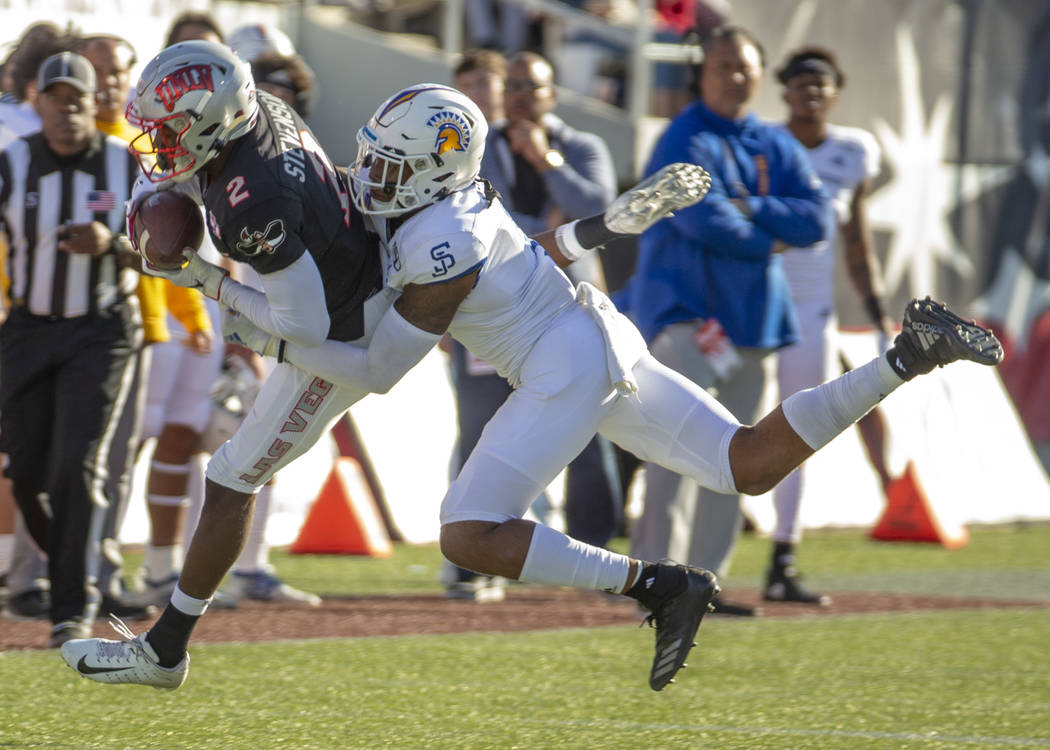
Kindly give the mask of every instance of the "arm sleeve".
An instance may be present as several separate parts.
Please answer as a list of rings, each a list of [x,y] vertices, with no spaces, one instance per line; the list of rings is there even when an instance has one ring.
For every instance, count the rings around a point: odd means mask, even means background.
[[[317,346],[327,338],[330,322],[325,302],[325,292],[320,273],[310,254],[304,252],[297,260],[280,270],[260,275],[263,293],[228,278],[221,284],[219,297],[222,304],[244,315],[262,330],[290,342],[308,347]]]
[[[166,302],[163,284],[167,281],[160,277],[141,274],[137,285],[136,294],[139,300],[143,326],[143,334],[145,343],[158,343],[170,340],[170,334],[166,319]]]
[[[168,308],[172,314],[179,322],[187,332],[192,333],[203,331],[212,331],[211,322],[204,304],[203,295],[195,289],[179,287],[162,279],[166,286]]]
[[[546,186],[554,204],[571,219],[581,218],[602,212],[616,196],[616,178],[612,157],[604,141],[591,134],[577,133],[565,146],[565,164],[558,168],[549,169],[543,173]]]
[[[412,325],[391,305],[380,320],[367,349],[347,343],[328,340],[315,347],[304,347],[290,342],[285,345],[284,360],[333,383],[379,393],[386,393],[436,345],[442,336],[424,331]]]

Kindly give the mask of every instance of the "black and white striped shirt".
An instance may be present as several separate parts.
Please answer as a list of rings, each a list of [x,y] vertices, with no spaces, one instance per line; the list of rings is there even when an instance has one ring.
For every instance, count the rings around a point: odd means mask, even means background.
[[[8,274],[12,307],[23,307],[34,315],[69,319],[107,308],[135,291],[136,273],[120,269],[113,251],[96,257],[57,250],[59,228],[65,223],[81,224],[99,220],[116,233],[124,231],[124,206],[140,169],[123,141],[96,132],[89,149],[74,157],[62,157],[52,153],[40,131],[14,141],[0,155],[0,215],[8,241]]]

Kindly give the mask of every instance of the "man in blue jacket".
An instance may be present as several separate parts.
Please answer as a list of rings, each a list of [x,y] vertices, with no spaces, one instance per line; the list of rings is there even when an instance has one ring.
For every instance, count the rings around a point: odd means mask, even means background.
[[[791,246],[804,247],[823,240],[831,222],[830,204],[802,147],[785,133],[764,124],[749,110],[764,71],[764,50],[750,32],[737,26],[717,27],[703,43],[704,59],[699,72],[699,99],[674,118],[654,148],[647,174],[677,160],[702,164],[713,176],[708,198],[659,223],[642,236],[636,274],[630,289],[630,308],[655,357],[711,392],[738,418],[748,424],[756,418],[772,352],[798,340],[798,324],[779,253]],[[656,465],[648,464],[644,515],[635,528],[632,553],[660,557],[677,554],[679,559],[725,574],[742,522],[738,496],[719,495]],[[754,609],[718,600],[716,613],[754,615]]]

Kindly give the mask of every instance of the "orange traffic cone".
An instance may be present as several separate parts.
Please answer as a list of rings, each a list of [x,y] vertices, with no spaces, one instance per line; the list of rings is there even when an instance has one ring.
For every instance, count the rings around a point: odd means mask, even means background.
[[[965,546],[969,540],[968,531],[961,525],[949,529],[938,517],[915,472],[913,463],[909,461],[903,474],[891,482],[886,489],[887,503],[882,515],[869,534],[872,539],[887,541],[915,541],[940,543],[951,550]]]
[[[392,556],[393,548],[360,465],[353,458],[339,457],[334,460],[332,470],[311,507],[295,541],[289,549],[292,554],[354,554],[387,557]]]

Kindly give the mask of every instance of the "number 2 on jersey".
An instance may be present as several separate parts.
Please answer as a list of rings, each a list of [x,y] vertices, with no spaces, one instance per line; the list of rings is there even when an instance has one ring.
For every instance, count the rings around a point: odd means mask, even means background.
[[[250,196],[250,193],[245,189],[246,181],[243,176],[238,175],[232,179],[227,184],[225,189],[228,194],[228,199],[231,206],[235,206]]]

